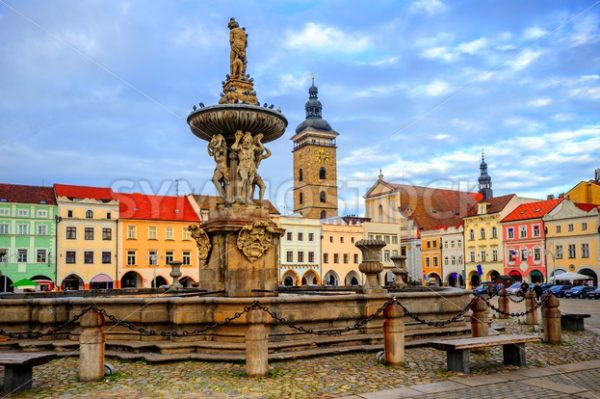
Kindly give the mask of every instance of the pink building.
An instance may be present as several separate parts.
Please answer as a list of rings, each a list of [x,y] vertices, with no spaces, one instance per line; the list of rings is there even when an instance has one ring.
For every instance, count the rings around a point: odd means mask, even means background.
[[[501,221],[503,234],[504,266],[504,272],[516,281],[526,281],[531,282],[546,281],[547,275],[547,266],[545,250],[545,227],[542,218],[562,201],[562,198],[521,204]]]

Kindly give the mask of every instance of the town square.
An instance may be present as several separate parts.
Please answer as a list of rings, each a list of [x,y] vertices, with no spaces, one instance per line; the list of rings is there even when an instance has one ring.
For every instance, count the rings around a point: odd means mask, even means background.
[[[456,2],[433,0],[363,3],[295,1],[189,3],[91,2],[0,2],[3,62],[0,68],[0,137],[0,396],[20,398],[381,398],[596,398],[600,387],[600,129],[597,112],[600,86],[600,2]]]

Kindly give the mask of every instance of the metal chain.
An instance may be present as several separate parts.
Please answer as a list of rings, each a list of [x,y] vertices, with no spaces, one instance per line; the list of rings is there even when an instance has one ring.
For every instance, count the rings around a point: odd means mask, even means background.
[[[472,305],[479,296],[475,296],[461,311],[451,318],[446,320],[437,321],[433,321],[425,320],[421,318],[416,314],[409,311],[405,306],[398,302],[404,311],[405,315],[413,319],[421,324],[423,324],[434,327],[443,327],[459,320],[469,311]]]
[[[521,295],[517,294],[521,299],[517,300],[512,298],[512,296],[511,295],[507,295],[508,299],[512,302],[517,304],[520,303],[521,303],[526,300],[526,297],[525,297]]]
[[[482,298],[491,309],[500,314],[511,317],[522,317],[534,312],[542,306],[548,299],[550,295],[544,294],[540,299],[540,301],[535,300],[535,306],[528,310],[521,312],[506,312],[500,309],[494,305],[484,298]]]

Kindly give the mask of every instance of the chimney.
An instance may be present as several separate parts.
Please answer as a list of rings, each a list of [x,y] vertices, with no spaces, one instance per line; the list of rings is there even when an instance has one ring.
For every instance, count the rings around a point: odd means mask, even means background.
[[[559,199],[561,199],[565,197],[565,193],[560,193],[558,196]]]
[[[598,169],[595,169],[595,182],[600,183],[600,168],[596,168]]]
[[[555,199],[554,195],[552,194],[548,194],[547,196],[547,200],[551,200]]]

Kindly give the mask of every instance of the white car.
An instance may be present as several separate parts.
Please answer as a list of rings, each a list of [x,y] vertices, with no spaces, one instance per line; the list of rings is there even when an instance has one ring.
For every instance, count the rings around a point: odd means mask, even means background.
[[[517,283],[513,283],[510,287],[509,286],[506,290],[509,295],[516,295],[521,291],[521,287],[522,283],[520,282],[515,282]]]

